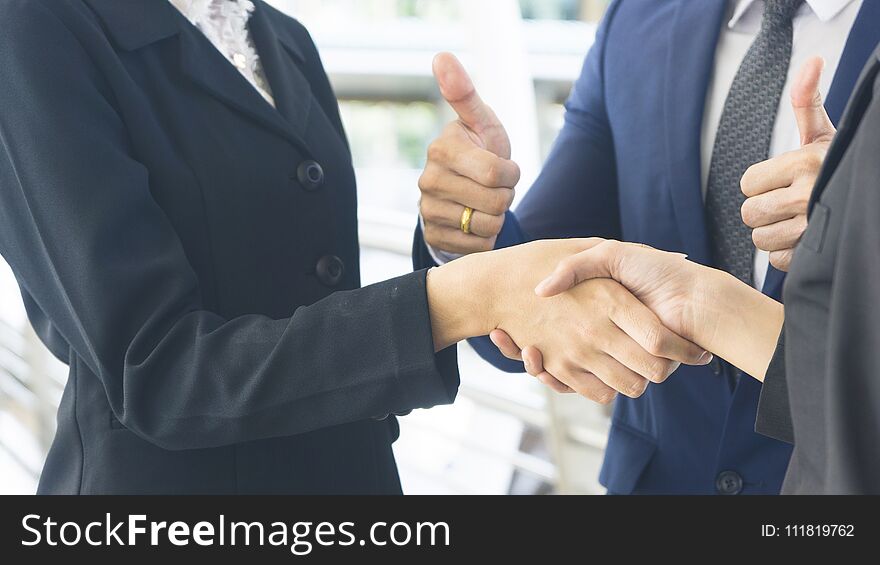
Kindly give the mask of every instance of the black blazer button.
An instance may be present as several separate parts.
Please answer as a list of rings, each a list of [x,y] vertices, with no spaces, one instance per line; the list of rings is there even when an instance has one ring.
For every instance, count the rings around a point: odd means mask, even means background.
[[[345,266],[342,260],[338,256],[329,255],[320,258],[316,266],[316,273],[320,282],[326,286],[331,287],[337,286],[343,279],[345,272]]]
[[[723,372],[723,367],[721,362],[717,356],[710,362],[710,368],[715,376],[720,376]]]
[[[307,160],[300,164],[297,170],[297,179],[300,184],[305,190],[310,192],[319,190],[324,184],[325,177],[323,169],[320,164],[312,160]]]
[[[717,476],[716,483],[716,489],[719,494],[724,495],[737,495],[741,493],[743,489],[743,479],[736,471],[724,471]]]

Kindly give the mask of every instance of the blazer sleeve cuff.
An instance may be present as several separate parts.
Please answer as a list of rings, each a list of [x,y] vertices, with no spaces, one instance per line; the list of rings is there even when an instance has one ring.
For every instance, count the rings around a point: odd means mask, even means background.
[[[786,374],[785,355],[785,332],[783,328],[780,338],[779,343],[766,375],[761,394],[758,409],[756,425],[756,431],[761,434],[790,444],[794,444],[794,434],[790,408]]]
[[[397,279],[392,283],[400,286],[394,291],[401,300],[395,301],[391,342],[403,345],[395,349],[399,355],[396,365],[399,369],[398,381],[400,385],[401,396],[400,409],[394,413],[404,413],[416,408],[425,408],[455,402],[460,383],[457,356],[457,345],[435,354],[427,294],[427,268],[407,276]],[[402,297],[410,297],[413,302]]]
[[[421,217],[420,215],[416,227],[413,241],[412,256],[413,266],[414,270],[428,269],[439,266],[438,263],[432,255],[424,238]]]

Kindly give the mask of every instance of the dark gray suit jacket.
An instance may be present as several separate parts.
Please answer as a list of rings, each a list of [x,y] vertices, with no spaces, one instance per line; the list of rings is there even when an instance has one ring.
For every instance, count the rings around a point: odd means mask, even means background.
[[[273,109],[196,28],[164,0],[0,0],[0,250],[17,276],[34,327],[53,352],[71,367],[58,418],[58,431],[43,472],[40,493],[392,493],[401,491],[390,446],[399,432],[392,414],[453,401],[459,384],[454,350],[434,356],[423,271],[365,289],[360,287],[355,178],[337,104],[312,41],[303,27],[259,0],[250,26],[278,106]]]
[[[880,48],[865,69],[849,105],[812,197],[809,226],[798,248],[785,288],[786,318],[785,336],[768,374],[759,409],[757,430],[795,445],[783,493],[880,494],[880,302]]]

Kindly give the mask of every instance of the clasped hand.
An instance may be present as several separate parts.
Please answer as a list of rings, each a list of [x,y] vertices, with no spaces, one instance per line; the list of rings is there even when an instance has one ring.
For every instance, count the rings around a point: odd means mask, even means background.
[[[541,241],[495,252],[467,256],[435,271],[438,277],[450,272],[471,273],[485,269],[497,274],[490,288],[481,290],[486,293],[486,310],[473,315],[486,317],[482,327],[498,341],[499,335],[511,343],[529,344],[529,351],[542,353],[539,360],[532,362],[530,355],[525,357],[531,373],[559,392],[574,392],[600,403],[610,403],[619,392],[631,398],[640,397],[651,383],[663,383],[681,364],[700,365],[710,363],[712,355],[669,329],[662,318],[681,317],[682,313],[660,309],[660,316],[618,282],[605,278],[574,284],[574,278],[564,287],[546,297],[535,294],[534,289],[558,264],[571,265],[578,254],[594,249],[601,253],[607,243],[600,239]],[[468,286],[472,280],[450,281],[452,285]],[[520,360],[519,348],[510,356]]]
[[[612,241],[599,241],[560,261],[553,273],[535,287],[535,295],[544,300],[556,300],[566,296],[577,301],[583,287],[610,280],[620,284],[626,289],[621,299],[639,312],[640,319],[619,328],[633,336],[642,335],[641,345],[648,344],[654,356],[687,361],[687,355],[667,355],[667,347],[681,351],[709,351],[717,354],[761,382],[776,348],[784,317],[784,306],[726,273],[688,261],[684,255],[656,250],[642,245]],[[557,372],[559,364],[550,362],[545,347],[533,341],[519,341],[516,336],[500,327],[490,334],[494,342],[507,357],[523,360],[529,373],[561,392],[570,392],[565,388],[567,377]],[[675,336],[669,343],[678,345],[651,348],[656,339],[665,340]],[[705,364],[712,360],[712,355],[705,353],[690,364]],[[606,337],[594,333],[589,336],[600,344],[607,343]],[[528,345],[522,351],[517,347],[517,343]],[[633,327],[647,322],[646,327]],[[683,342],[691,349],[684,349]]]
[[[576,393],[603,404],[611,402],[618,392],[632,398],[641,397],[651,383],[663,383],[681,364],[706,365],[714,359],[710,353],[691,342],[697,330],[712,322],[706,318],[709,291],[713,286],[694,284],[705,279],[705,270],[679,254],[663,252],[632,244],[592,239],[578,241],[582,251],[561,259],[552,274],[537,285],[534,293],[542,302],[535,311],[541,312],[552,305],[567,318],[576,317],[565,325],[546,311],[537,318],[527,332],[516,333],[501,325],[490,334],[492,341],[506,358],[523,361],[528,373],[558,393]],[[573,324],[573,332],[567,336],[560,330]],[[546,247],[557,246],[562,242],[542,242]],[[529,344],[522,351],[516,343]],[[536,333],[541,339],[529,339]]]

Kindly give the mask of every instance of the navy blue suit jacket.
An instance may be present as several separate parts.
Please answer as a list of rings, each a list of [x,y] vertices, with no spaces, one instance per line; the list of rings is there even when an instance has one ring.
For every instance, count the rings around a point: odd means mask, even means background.
[[[714,53],[726,10],[726,0],[674,1],[620,0],[610,6],[567,105],[565,124],[543,171],[515,213],[509,215],[497,244],[500,248],[534,239],[598,236],[648,244],[661,249],[687,253],[692,260],[711,265],[701,189],[700,145],[704,103],[713,68]],[[722,491],[756,494],[778,494],[790,457],[790,446],[754,432],[760,384],[719,363],[706,367],[683,367],[665,385],[651,387],[642,398],[617,400],[601,481],[612,493],[714,493]],[[880,1],[866,0],[850,35],[825,106],[834,122],[839,118],[860,72],[880,38]],[[471,341],[478,352],[495,365],[510,372],[522,372],[522,365],[502,358],[487,338]],[[783,274],[771,268],[764,292],[779,299]],[[418,232],[413,257],[418,268],[432,263]]]

